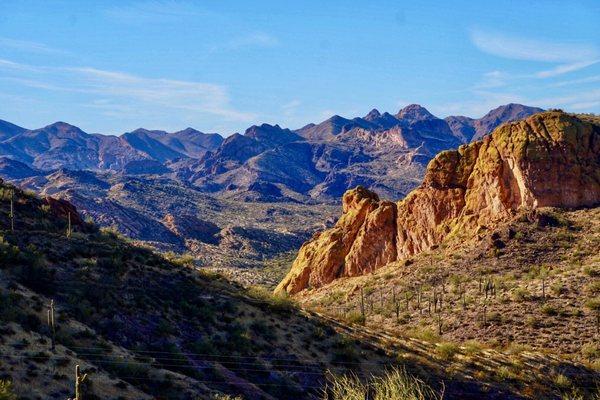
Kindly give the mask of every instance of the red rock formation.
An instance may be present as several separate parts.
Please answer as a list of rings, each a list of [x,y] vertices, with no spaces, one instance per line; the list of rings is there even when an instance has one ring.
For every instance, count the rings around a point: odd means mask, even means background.
[[[519,210],[549,206],[570,208],[600,204],[600,125],[560,112],[547,112],[534,115],[525,120],[501,126],[482,141],[462,146],[457,150],[441,152],[430,162],[422,185],[397,204],[380,200],[376,194],[361,187],[346,192],[343,199],[343,213],[337,224],[331,229],[318,233],[303,245],[288,274],[275,290],[294,293],[309,287],[322,286],[339,277],[361,275],[387,264],[430,249],[434,246],[453,238],[472,239],[480,232],[509,219]]]

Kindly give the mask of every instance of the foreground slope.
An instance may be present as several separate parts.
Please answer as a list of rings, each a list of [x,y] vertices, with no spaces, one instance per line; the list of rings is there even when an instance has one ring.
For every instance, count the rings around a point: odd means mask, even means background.
[[[518,211],[535,209],[548,206],[569,208],[596,205],[600,203],[600,124],[594,121],[588,122],[559,111],[536,114],[522,121],[503,125],[482,141],[463,146],[456,150],[442,152],[430,162],[422,185],[398,203],[380,200],[376,194],[360,187],[344,194],[342,216],[334,228],[317,234],[303,246],[290,271],[276,290],[296,293],[308,287],[319,287],[340,277],[362,275],[397,260],[401,260],[451,241],[473,240],[514,217]]]
[[[362,375],[379,371],[392,360],[388,356],[378,354],[367,344],[362,344],[337,333],[329,326],[296,310],[287,302],[254,295],[216,276],[196,271],[180,259],[167,260],[146,249],[133,246],[112,233],[99,231],[83,222],[70,203],[49,198],[42,200],[2,183],[0,187],[0,225],[3,231],[0,246],[0,379],[12,379],[16,391],[24,398],[63,399],[72,394],[71,372],[77,362],[90,376],[91,386],[86,388],[87,398],[136,398],[203,399],[220,392],[242,394],[245,399],[284,399],[313,398],[324,384],[327,369],[338,372],[351,369]],[[46,310],[51,298],[55,301],[57,313],[57,350],[51,351],[49,331],[46,326]],[[9,210],[12,197],[14,213],[14,232],[10,230]],[[67,238],[69,214],[74,232]]]
[[[383,373],[390,366],[399,366],[422,378],[439,391],[443,384],[447,399],[498,399],[527,398],[526,387],[539,387],[543,398],[557,398],[558,394],[548,383],[558,374],[575,375],[574,383],[591,385],[594,373],[581,365],[535,353],[516,358],[495,351],[449,359],[442,347],[418,340],[388,336],[359,327],[353,327],[314,313],[300,310],[284,298],[273,298],[259,291],[243,289],[217,276],[192,268],[186,259],[166,259],[146,249],[133,246],[111,232],[103,232],[83,222],[71,204],[49,198],[42,200],[5,184],[0,184],[0,336],[0,380],[10,380],[21,399],[63,399],[72,395],[73,385],[71,378],[76,363],[90,376],[83,390],[87,399],[208,399],[223,393],[238,394],[244,399],[320,399],[328,376],[352,371],[362,379]],[[516,362],[527,362],[536,372],[509,382],[499,381],[493,372],[497,365],[509,366]],[[56,303],[56,350],[51,347],[51,332],[46,325],[46,313],[51,299]],[[10,202],[13,198],[14,232],[10,227]],[[67,237],[69,214],[73,232]]]

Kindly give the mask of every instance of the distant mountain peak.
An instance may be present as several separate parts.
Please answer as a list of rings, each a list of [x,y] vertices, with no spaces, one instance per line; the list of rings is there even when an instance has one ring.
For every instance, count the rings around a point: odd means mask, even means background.
[[[398,119],[419,120],[434,119],[438,119],[434,115],[430,113],[427,109],[418,104],[410,104],[400,110],[398,114],[396,115]]]
[[[61,130],[73,129],[78,130],[82,130],[76,126],[70,124],[62,121],[57,121],[51,124],[50,124],[43,128],[44,129],[51,128],[55,128]]]
[[[181,134],[196,134],[203,133],[191,127],[188,127],[184,129],[176,132],[174,133]]]
[[[368,121],[372,121],[381,117],[382,116],[380,112],[375,108],[374,108],[363,118]]]
[[[148,134],[156,136],[163,136],[167,135],[167,132],[159,130],[151,130],[144,128],[140,127],[129,133],[138,135],[140,134],[144,134],[148,135]]]

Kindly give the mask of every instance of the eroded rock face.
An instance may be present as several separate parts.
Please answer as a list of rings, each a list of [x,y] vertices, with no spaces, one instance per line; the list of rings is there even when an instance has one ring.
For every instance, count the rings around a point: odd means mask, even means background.
[[[457,150],[441,152],[429,163],[423,183],[403,200],[396,203],[380,200],[376,194],[361,187],[345,192],[343,200],[343,215],[333,228],[319,233],[303,245],[289,273],[275,290],[294,294],[306,288],[322,286],[340,277],[365,274],[387,264],[430,249],[434,246],[448,240],[476,238],[477,233],[509,219],[520,209],[533,209],[546,206],[571,208],[600,205],[600,125],[560,112],[546,112],[529,117],[525,120],[501,126],[483,140],[462,146]]]

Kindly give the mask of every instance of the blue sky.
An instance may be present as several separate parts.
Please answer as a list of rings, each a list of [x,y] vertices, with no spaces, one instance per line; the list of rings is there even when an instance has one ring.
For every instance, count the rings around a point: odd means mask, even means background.
[[[337,114],[350,117],[366,114],[373,107],[394,113],[408,103],[420,103],[439,117],[461,114],[478,118],[491,108],[510,102],[582,112],[600,112],[600,2],[596,1],[438,1],[193,1],[159,0],[147,1],[0,1],[0,118],[34,129],[62,119],[90,132],[118,134],[140,127],[175,130],[191,126],[206,132],[216,131],[227,135],[263,121],[293,128]]]

